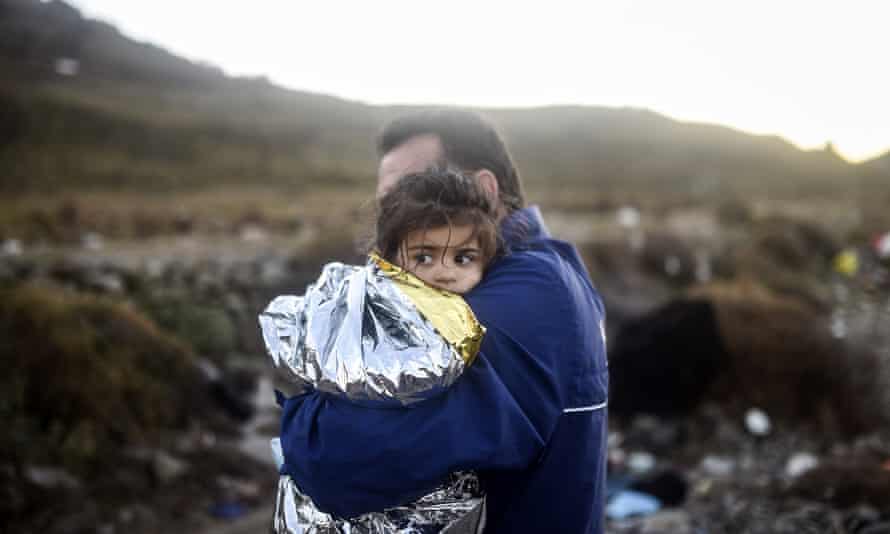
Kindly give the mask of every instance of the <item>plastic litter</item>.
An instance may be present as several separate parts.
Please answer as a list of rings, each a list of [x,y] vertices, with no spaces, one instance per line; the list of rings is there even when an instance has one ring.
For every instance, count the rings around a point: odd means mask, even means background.
[[[79,480],[65,470],[48,466],[25,466],[24,473],[26,479],[33,484],[42,488],[61,488],[71,490],[79,489],[82,485]]]
[[[771,430],[771,422],[769,416],[761,410],[757,408],[751,408],[746,412],[745,419],[745,426],[750,433],[756,436],[765,436],[769,434]]]
[[[735,462],[728,458],[715,456],[706,456],[701,463],[701,468],[709,475],[715,477],[726,477],[732,474],[735,470],[736,466]]]
[[[247,513],[247,508],[242,504],[236,501],[223,501],[213,504],[209,511],[211,516],[221,519],[236,519],[243,516]]]
[[[638,474],[647,472],[654,468],[656,464],[656,459],[650,452],[631,452],[627,457],[626,464],[630,471]]]
[[[277,469],[280,471],[284,463],[284,459],[282,447],[280,438],[277,437],[270,440],[270,446],[273,458]]]
[[[877,237],[874,241],[874,249],[879,259],[883,260],[890,259],[890,231],[884,234]]]
[[[843,275],[850,277],[854,276],[859,271],[859,258],[855,250],[847,249],[837,255],[834,260],[834,267],[835,271]]]
[[[20,240],[16,239],[6,239],[0,246],[0,255],[11,256],[19,256],[23,253],[23,248]]]
[[[814,454],[803,452],[799,452],[792,455],[787,461],[785,471],[786,475],[792,478],[796,478],[813,469],[819,465],[819,459]]]
[[[617,210],[616,217],[620,226],[627,228],[632,228],[638,226],[641,218],[639,210],[637,208],[630,206],[623,206]]]
[[[625,490],[618,493],[606,506],[605,513],[608,518],[618,520],[624,519],[635,516],[641,516],[653,514],[661,509],[661,502],[656,498],[647,494],[630,490]]]

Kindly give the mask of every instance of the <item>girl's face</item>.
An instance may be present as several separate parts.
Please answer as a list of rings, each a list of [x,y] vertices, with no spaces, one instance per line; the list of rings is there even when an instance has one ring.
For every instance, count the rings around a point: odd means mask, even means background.
[[[464,294],[477,285],[482,277],[485,265],[480,245],[474,234],[474,227],[469,225],[457,225],[437,227],[413,232],[407,235],[401,247],[397,265],[409,271],[428,284],[455,293]]]

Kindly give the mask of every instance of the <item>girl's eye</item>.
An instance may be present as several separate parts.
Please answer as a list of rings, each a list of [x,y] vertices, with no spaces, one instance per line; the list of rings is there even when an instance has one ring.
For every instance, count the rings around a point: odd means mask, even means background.
[[[432,255],[427,253],[419,253],[413,256],[416,265],[423,265],[432,263],[433,259]]]
[[[472,254],[458,254],[455,258],[455,263],[458,265],[465,265],[473,262],[476,258],[476,256]]]

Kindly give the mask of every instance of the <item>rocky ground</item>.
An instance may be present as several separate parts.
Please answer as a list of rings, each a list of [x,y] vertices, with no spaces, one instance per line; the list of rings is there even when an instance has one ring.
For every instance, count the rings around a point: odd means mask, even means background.
[[[5,485],[7,524],[16,533],[152,533],[164,531],[181,532],[265,532],[271,519],[274,490],[277,478],[268,443],[277,430],[277,409],[268,405],[272,395],[268,379],[263,379],[256,395],[257,414],[234,431],[221,435],[207,428],[195,427],[172,436],[159,448],[128,447],[110,459],[104,474],[84,479],[57,465],[25,464],[20,484]]]
[[[107,307],[113,315],[118,306],[163,327],[163,331],[184,342],[183,355],[194,361],[189,382],[174,386],[191,392],[190,401],[172,427],[125,438],[117,447],[96,453],[88,431],[86,444],[79,442],[77,462],[46,447],[69,447],[70,440],[29,443],[30,426],[56,419],[57,413],[22,414],[8,439],[3,439],[4,459],[1,466],[5,500],[0,509],[3,522],[16,532],[98,533],[219,530],[247,519],[255,523],[262,517],[268,526],[277,478],[268,443],[278,430],[278,412],[255,317],[274,294],[297,291],[317,268],[291,256],[295,240],[271,239],[256,232],[234,239],[207,241],[182,239],[144,243],[106,243],[93,236],[80,246],[20,248],[7,242],[0,258],[0,284],[5,296],[33,292],[49,303]],[[57,384],[51,376],[35,376],[24,382],[26,400],[35,386]],[[3,398],[2,411],[30,402],[14,396]],[[69,366],[48,371],[76,375],[79,369]],[[42,321],[40,310],[25,310],[36,321]],[[28,357],[20,352],[3,356],[9,358]]]
[[[80,465],[40,449],[42,444],[7,440],[13,461],[0,461],[4,492],[0,513],[16,532],[78,533],[83,532],[263,532],[268,526],[276,479],[267,442],[278,430],[271,375],[258,334],[255,315],[276,294],[301,292],[326,258],[354,259],[351,241],[326,239],[304,228],[298,237],[271,234],[261,227],[246,227],[237,235],[208,239],[193,235],[117,243],[89,233],[64,246],[31,246],[7,240],[0,248],[0,289],[11,292],[36,284],[45,293],[65,291],[122,306],[182,342],[197,378],[181,387],[201,393],[174,427],[137,439],[114,437],[121,445],[98,460],[102,468],[85,475]],[[609,443],[611,500],[608,533],[829,532],[871,534],[890,531],[890,443],[886,424],[859,425],[855,432],[842,431],[837,412],[796,420],[783,413],[781,399],[805,400],[820,393],[794,391],[788,380],[806,372],[824,378],[828,359],[803,366],[769,367],[763,376],[776,382],[761,405],[730,386],[756,384],[759,367],[733,368],[735,375],[723,374],[722,395],[675,392],[692,407],[657,416],[618,410],[613,417]],[[649,233],[641,243],[634,229],[617,227],[581,247],[610,310],[610,349],[620,357],[620,329],[666,303],[689,302],[678,298],[707,298],[713,310],[711,344],[716,336],[726,354],[715,360],[697,319],[685,330],[709,364],[734,362],[732,353],[752,349],[746,342],[758,329],[739,326],[754,321],[793,323],[773,329],[773,338],[754,347],[767,355],[759,364],[798,359],[783,349],[789,339],[825,325],[825,332],[868,344],[880,358],[890,358],[890,339],[880,324],[890,313],[881,307],[890,297],[830,277],[830,259],[837,250],[826,237],[801,225],[772,222],[733,245],[708,241],[718,229],[690,241],[682,236]],[[688,292],[713,277],[725,283],[721,291]],[[29,436],[29,425],[48,424],[38,418],[13,427],[12,436]],[[860,401],[844,404],[851,411],[865,399],[885,399],[862,387]],[[81,438],[76,451],[95,460],[95,449]],[[578,228],[577,221],[556,219],[556,227]],[[757,285],[736,284],[736,279],[756,275]],[[713,228],[714,221],[695,221],[694,228]],[[12,395],[3,401],[14,408],[21,399]],[[839,360],[839,370],[850,367],[850,360]],[[622,366],[613,360],[616,377]],[[72,447],[67,438],[56,445]]]
[[[614,429],[610,437],[611,477],[627,477],[634,481],[631,486],[642,492],[660,496],[668,505],[653,513],[642,513],[635,517],[610,520],[608,531],[616,533],[825,533],[890,532],[890,436],[885,428],[845,441],[838,441],[801,429],[762,426],[762,421],[755,418],[747,422],[729,417],[716,406],[706,406],[692,418],[673,422],[646,416],[637,417],[623,429]]]

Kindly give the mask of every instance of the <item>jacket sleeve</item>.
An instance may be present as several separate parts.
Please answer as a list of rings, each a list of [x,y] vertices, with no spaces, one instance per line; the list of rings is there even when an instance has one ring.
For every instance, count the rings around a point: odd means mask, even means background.
[[[507,287],[494,281],[468,301],[485,314],[478,317],[488,328],[479,356],[456,383],[443,394],[405,407],[366,407],[316,391],[285,400],[281,436],[285,461],[281,472],[288,474],[322,511],[344,518],[409,502],[432,490],[448,473],[458,470],[523,470],[536,461],[550,437],[562,411],[555,370],[546,362],[557,355],[528,349],[522,338],[559,305],[559,296],[534,278],[514,281],[524,287],[519,295],[515,283]]]

